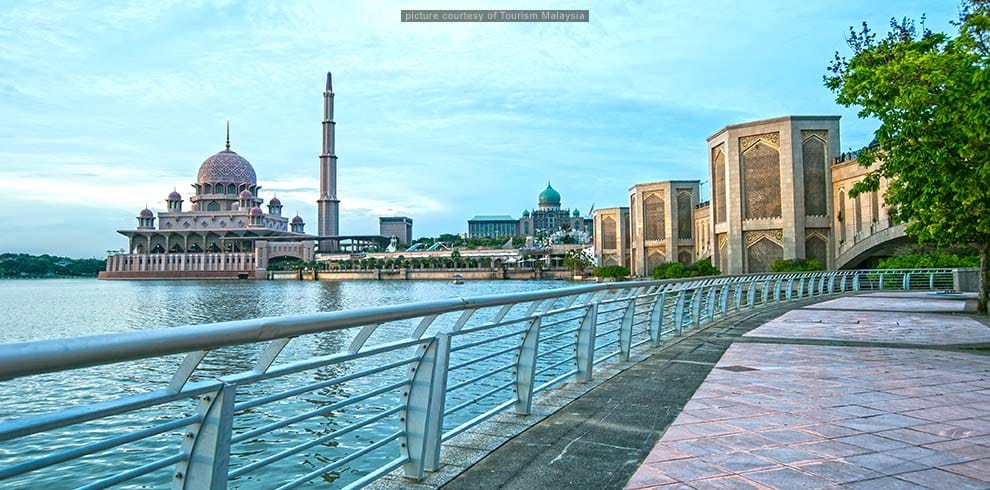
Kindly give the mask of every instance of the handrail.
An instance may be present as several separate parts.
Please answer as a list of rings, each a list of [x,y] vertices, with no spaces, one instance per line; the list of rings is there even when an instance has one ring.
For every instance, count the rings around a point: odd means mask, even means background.
[[[177,488],[224,488],[230,480],[348,433],[362,430],[396,415],[399,431],[346,455],[323,469],[385,450],[391,442],[402,443],[379,468],[402,466],[407,477],[422,478],[425,471],[437,469],[440,443],[497,413],[514,407],[516,413],[529,414],[535,394],[568,379],[589,381],[596,366],[613,358],[628,360],[636,347],[657,348],[665,337],[744,311],[779,302],[856,291],[890,289],[951,289],[955,269],[893,269],[876,270],[757,274],[653,281],[639,280],[329,312],[0,345],[0,380],[186,353],[176,365],[172,381],[145,392],[0,422],[0,442],[54,430],[67,430],[84,423],[182,403],[197,403],[196,413],[167,421],[155,418],[156,426],[182,430],[186,436],[179,455],[169,451],[135,468],[106,468],[113,473],[89,484],[100,487],[129,480],[174,464],[173,485]],[[291,425],[332,415],[344,407],[363,418],[342,420],[347,431],[318,434],[230,469],[231,446],[250,443]],[[105,438],[81,438],[75,446],[53,448],[50,455],[9,464],[0,459],[0,482],[161,432],[146,427]],[[210,351],[233,346],[264,343],[252,370],[190,381]],[[346,330],[356,333],[352,342],[338,351],[275,364],[288,343],[299,336]],[[273,406],[310,393],[372,379],[377,380],[325,401],[270,418],[257,419],[258,407]],[[382,324],[414,320],[402,338],[367,344]],[[352,367],[318,379],[291,376],[346,363]],[[282,381],[272,391],[250,392],[250,388],[272,379]],[[426,334],[437,318],[446,313],[459,313],[447,323]],[[350,483],[359,486],[382,475],[378,469]],[[252,425],[232,430],[233,423],[249,412]],[[319,470],[290,481],[291,487],[319,476]],[[361,412],[364,403],[380,408]],[[387,381],[374,377],[392,375]]]

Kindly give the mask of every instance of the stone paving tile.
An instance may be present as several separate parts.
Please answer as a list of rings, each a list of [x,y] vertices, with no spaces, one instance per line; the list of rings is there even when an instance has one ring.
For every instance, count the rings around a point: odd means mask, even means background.
[[[923,486],[894,477],[887,477],[856,482],[844,485],[846,488],[868,490],[932,490],[928,487]]]
[[[691,481],[689,484],[692,488],[699,490],[747,490],[751,489],[756,490],[760,490],[768,488],[744,477],[739,475],[734,475],[730,476]]]
[[[986,482],[970,478],[965,476],[935,468],[929,468],[929,469],[898,475],[898,478],[931,488],[951,488],[955,490],[984,489],[987,488]]]
[[[872,450],[834,440],[826,440],[822,441],[818,441],[802,444],[795,447],[816,453],[828,458],[840,458],[873,452]]]
[[[847,462],[875,471],[884,475],[890,476],[920,470],[927,468],[924,464],[908,461],[885,454],[881,453],[871,453],[845,458]]]
[[[736,371],[713,369],[684,410],[685,415],[667,430],[648,465],[681,482],[698,488],[820,488],[840,486],[851,488],[990,488],[990,356],[948,350],[918,349],[890,346],[915,342],[990,343],[990,328],[970,317],[927,312],[960,311],[960,303],[917,296],[898,298],[841,298],[830,302],[828,313],[810,308],[794,310],[750,332],[761,338],[769,325],[784,337],[798,340],[826,331],[857,342],[856,346],[748,343],[732,344],[715,367],[744,366],[752,370]],[[865,304],[874,308],[904,306],[901,311],[859,311]],[[884,343],[883,347],[862,347],[863,342]]]
[[[832,482],[840,484],[846,484],[864,480],[872,479],[885,476],[867,468],[839,460],[826,461],[804,465],[800,467],[801,470],[826,479]]]
[[[761,457],[751,452],[733,452],[735,453],[721,454],[708,456],[701,458],[706,462],[714,464],[735,473],[739,473],[756,470],[776,467],[780,464],[773,460]]]
[[[972,478],[990,484],[990,458],[978,460],[968,462],[943,466],[942,469],[954,473]]]
[[[990,328],[971,317],[939,314],[925,314],[933,312],[962,312],[965,308],[965,301],[936,301],[920,298],[868,298],[853,296],[838,298],[801,309],[793,310],[776,319],[745,334],[744,337],[803,339],[867,342],[892,342],[925,345],[977,344],[990,342]],[[878,315],[876,310],[890,310]],[[826,314],[821,309],[831,309]]]
[[[834,485],[826,479],[788,467],[782,467],[777,469],[746,473],[746,478],[771,487],[782,489],[805,488],[813,489],[818,488],[826,488]]]
[[[678,482],[675,479],[649,465],[644,465],[639,467],[632,477],[627,483],[625,489],[638,489],[649,488]]]
[[[678,460],[646,464],[652,468],[660,471],[680,482],[688,482],[692,480],[729,475],[728,471],[718,466],[707,462],[700,458],[691,458]]]
[[[780,462],[786,464],[804,463],[824,459],[821,455],[801,449],[799,446],[784,446],[767,449],[761,449],[753,450],[752,453],[765,458],[769,458]]]

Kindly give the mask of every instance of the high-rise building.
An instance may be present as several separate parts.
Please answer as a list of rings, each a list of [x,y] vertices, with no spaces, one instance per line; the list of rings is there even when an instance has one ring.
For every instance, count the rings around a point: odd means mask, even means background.
[[[413,235],[412,229],[413,221],[410,217],[397,216],[395,217],[379,217],[380,231],[380,235],[387,237],[396,236],[399,244],[407,245],[411,243]]]

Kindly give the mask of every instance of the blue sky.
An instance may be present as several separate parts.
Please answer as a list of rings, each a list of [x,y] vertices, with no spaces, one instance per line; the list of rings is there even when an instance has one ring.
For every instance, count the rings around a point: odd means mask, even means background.
[[[255,2],[163,0],[153,2],[4,2],[0,9],[0,221],[0,250],[96,257],[126,244],[114,230],[135,226],[135,213],[146,204],[158,211],[174,186],[186,197],[201,161],[223,147],[225,121],[230,119],[232,148],[254,164],[265,200],[277,193],[288,213],[299,212],[315,233],[322,92],[326,70],[334,71],[342,234],[377,233],[377,216],[399,214],[413,216],[415,236],[466,231],[466,219],[476,214],[519,214],[534,203],[549,178],[563,197],[563,206],[586,210],[625,204],[628,187],[637,182],[677,179],[707,179],[705,138],[728,124],[789,114],[840,114],[842,149],[858,148],[869,142],[876,123],[857,119],[854,109],[839,108],[821,78],[836,49],[844,53],[847,28],[864,20],[882,30],[891,16],[926,17],[932,29],[949,32],[959,4],[954,1],[837,1],[681,2],[547,1],[539,3],[505,0],[472,2],[471,8],[588,8],[591,23],[400,24],[401,8],[468,8],[463,1]]]

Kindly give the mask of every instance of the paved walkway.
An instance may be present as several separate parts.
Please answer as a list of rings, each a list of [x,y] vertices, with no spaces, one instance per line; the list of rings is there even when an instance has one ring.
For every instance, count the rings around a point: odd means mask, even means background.
[[[955,488],[990,488],[990,355],[990,328],[972,316],[955,314],[967,308],[966,301],[915,293],[881,293],[835,299],[789,312],[749,332],[727,350],[625,486],[629,489],[652,488]]]
[[[609,379],[597,387],[590,387],[575,400],[569,399],[557,406],[547,407],[546,417],[535,420],[508,414],[497,424],[503,427],[488,433],[505,435],[506,422],[516,419],[536,425],[523,427],[490,445],[491,440],[451,440],[443,449],[450,455],[475,450],[485,450],[473,460],[451,457],[448,464],[417,488],[434,488],[445,483],[444,489],[547,489],[622,488],[730,345],[743,334],[779,316],[791,308],[814,304],[820,298],[787,303],[736,315],[671,342],[667,339],[665,348],[613,375],[605,369],[596,370],[595,379]],[[410,481],[392,480],[375,488],[411,488]],[[559,390],[565,394],[582,386],[579,382],[569,384],[548,394],[551,403]],[[536,412],[541,413],[545,398],[537,398]],[[443,474],[449,472],[456,476],[451,481]],[[480,427],[478,431],[490,431],[492,427]]]

